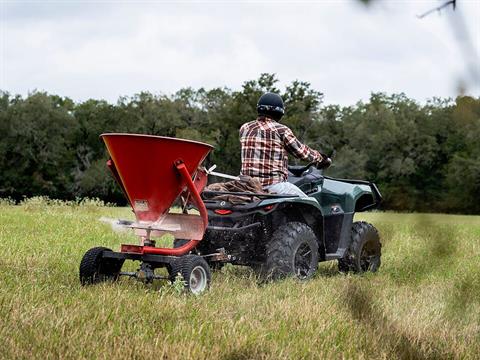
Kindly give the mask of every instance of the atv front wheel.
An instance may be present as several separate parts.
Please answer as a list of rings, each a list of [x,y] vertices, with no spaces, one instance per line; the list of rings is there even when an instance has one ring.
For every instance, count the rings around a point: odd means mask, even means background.
[[[356,222],[352,224],[351,243],[344,257],[344,258],[338,260],[339,271],[344,272],[353,271],[351,272],[360,273],[368,271],[375,272],[379,269],[381,262],[381,244],[378,232],[377,230],[373,225],[366,222]]]
[[[196,295],[200,294],[209,288],[211,280],[211,272],[208,263],[201,256],[189,254],[191,255],[181,256],[171,264],[169,271],[169,278],[172,283],[176,281],[177,276],[181,276],[184,282],[185,291],[190,292]]]
[[[299,279],[304,280],[312,277],[316,270],[318,265],[318,244],[317,239],[312,229],[306,224],[298,222],[290,222],[281,226],[276,230],[267,246],[266,253],[266,262],[262,268],[262,275],[272,279],[277,279],[289,276],[293,276]]]
[[[80,281],[82,285],[94,284],[109,280],[117,280],[120,271],[123,265],[124,260],[112,259],[107,259],[103,258],[103,252],[112,250],[104,247],[94,247],[87,251],[84,255],[81,261],[79,271]]]

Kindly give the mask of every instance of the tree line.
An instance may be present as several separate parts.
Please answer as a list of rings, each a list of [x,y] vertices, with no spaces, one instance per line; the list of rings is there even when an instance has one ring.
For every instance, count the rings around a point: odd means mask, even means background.
[[[104,132],[142,133],[203,141],[216,146],[208,160],[212,164],[217,164],[219,170],[226,173],[238,174],[240,167],[240,149],[238,131],[242,123],[255,119],[257,99],[266,91],[279,92],[285,101],[286,114],[282,120],[301,140],[324,153],[335,151],[334,165],[326,171],[327,175],[348,178],[368,179],[376,182],[384,196],[383,209],[406,211],[450,212],[480,214],[480,99],[462,95],[454,100],[435,98],[422,105],[402,94],[373,93],[367,102],[359,102],[351,106],[323,105],[323,93],[313,89],[308,82],[293,81],[282,92],[278,87],[278,79],[273,74],[262,74],[258,79],[245,82],[240,90],[234,91],[227,88],[203,89],[184,88],[171,95],[157,95],[145,92],[129,97],[120,97],[116,104],[93,99],[77,103],[68,98],[36,91],[26,97],[0,92],[0,197],[10,197],[18,200],[25,196],[46,195],[53,198],[72,199],[79,197],[96,197],[109,202],[125,204],[123,195],[112,179],[105,165],[108,155],[99,135]]]

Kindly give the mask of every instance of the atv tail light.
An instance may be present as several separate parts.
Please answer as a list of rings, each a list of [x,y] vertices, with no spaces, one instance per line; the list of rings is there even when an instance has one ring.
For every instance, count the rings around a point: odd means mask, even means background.
[[[272,210],[274,207],[274,205],[267,205],[269,206],[265,206],[263,209],[263,210],[268,211]]]
[[[221,215],[225,215],[230,214],[234,211],[226,209],[217,209],[213,211],[216,212],[214,213]]]

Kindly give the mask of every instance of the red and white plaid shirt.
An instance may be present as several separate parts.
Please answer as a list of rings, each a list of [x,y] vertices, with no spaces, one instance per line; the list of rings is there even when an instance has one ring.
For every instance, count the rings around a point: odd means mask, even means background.
[[[288,176],[288,153],[302,160],[317,161],[321,161],[322,157],[320,153],[303,144],[299,141],[288,127],[273,120],[267,117],[260,117],[253,121],[243,124],[240,130],[241,154],[242,165],[241,174],[250,176],[259,179],[263,187],[270,185],[286,181]]]

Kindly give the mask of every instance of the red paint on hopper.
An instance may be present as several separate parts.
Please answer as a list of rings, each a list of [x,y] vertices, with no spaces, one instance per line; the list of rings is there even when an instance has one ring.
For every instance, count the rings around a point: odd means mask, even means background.
[[[106,145],[114,166],[117,175],[116,179],[124,190],[129,201],[133,208],[138,221],[156,221],[162,215],[168,211],[177,197],[186,188],[187,180],[177,171],[177,165],[182,162],[189,174],[195,174],[199,165],[214,147],[204,143],[180,139],[147,135],[110,133],[101,135]],[[197,186],[199,192],[201,186]]]

